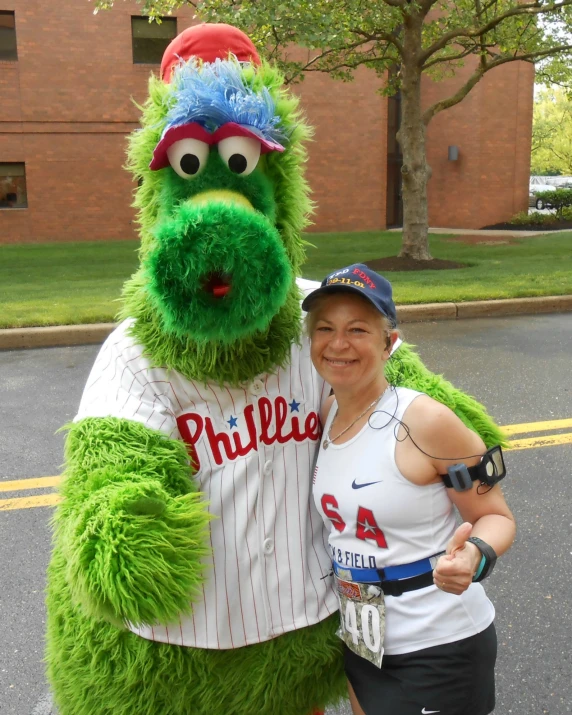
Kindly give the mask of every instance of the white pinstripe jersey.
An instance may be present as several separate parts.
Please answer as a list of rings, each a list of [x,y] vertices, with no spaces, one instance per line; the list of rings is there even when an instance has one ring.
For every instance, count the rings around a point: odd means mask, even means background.
[[[338,602],[331,585],[326,530],[311,497],[311,478],[320,431],[318,412],[329,391],[312,367],[308,340],[304,338],[301,346],[292,346],[290,363],[273,374],[263,374],[239,389],[198,383],[165,368],[152,366],[127,331],[133,321],[126,320],[109,336],[98,356],[87,383],[76,419],[111,416],[134,420],[187,443],[192,460],[199,465],[194,478],[210,504],[209,509],[216,517],[210,524],[210,538],[213,554],[207,561],[203,600],[194,604],[192,616],[181,616],[176,622],[158,626],[131,627],[132,631],[148,639],[186,646],[220,649],[233,648],[264,641],[286,632],[317,623],[336,611]],[[316,284],[298,283],[309,292]]]

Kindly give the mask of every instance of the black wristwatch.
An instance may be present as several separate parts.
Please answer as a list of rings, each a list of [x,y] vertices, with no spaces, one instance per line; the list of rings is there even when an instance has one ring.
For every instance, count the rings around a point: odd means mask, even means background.
[[[473,582],[479,582],[485,579],[492,571],[497,560],[497,555],[492,547],[481,539],[477,537],[471,536],[467,541],[471,542],[478,548],[482,555],[481,562],[473,578]]]

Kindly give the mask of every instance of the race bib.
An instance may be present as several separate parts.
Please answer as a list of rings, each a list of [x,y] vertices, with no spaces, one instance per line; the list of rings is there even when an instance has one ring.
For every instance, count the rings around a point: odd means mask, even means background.
[[[384,594],[380,587],[374,584],[362,584],[350,581],[342,580],[335,574],[335,581],[339,603],[340,625],[337,634],[354,653],[380,668],[384,650],[383,646],[385,630],[385,609]]]

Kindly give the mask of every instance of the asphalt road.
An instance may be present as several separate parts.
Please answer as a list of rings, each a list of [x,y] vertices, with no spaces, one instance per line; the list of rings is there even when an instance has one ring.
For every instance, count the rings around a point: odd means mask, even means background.
[[[497,628],[500,648],[497,669],[497,715],[565,715],[572,711],[572,660],[570,644],[572,629],[572,485],[570,470],[571,444],[512,452],[507,455],[509,473],[504,489],[519,524],[518,538],[512,550],[501,561],[485,586],[497,609]],[[572,389],[570,385],[570,360],[572,353],[572,315],[508,318],[406,325],[405,338],[417,344],[426,364],[484,402],[498,421],[503,425],[572,418]],[[95,346],[0,352],[0,481],[57,475],[62,461],[63,437],[55,431],[74,416],[83,386],[97,350]],[[50,551],[50,507],[0,511],[0,714],[5,715],[50,715],[51,708],[42,666],[44,618],[43,599],[44,574]],[[335,711],[337,715],[350,713],[346,705]]]

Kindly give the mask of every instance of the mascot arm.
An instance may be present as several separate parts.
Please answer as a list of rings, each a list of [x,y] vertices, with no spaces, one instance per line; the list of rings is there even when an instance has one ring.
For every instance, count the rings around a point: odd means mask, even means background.
[[[188,456],[184,444],[131,420],[112,417],[84,418],[70,427],[66,443],[66,470],[61,490],[63,499],[55,518],[57,538],[63,550],[66,564],[66,577],[75,601],[89,614],[122,626],[126,620],[136,625],[170,622],[181,612],[188,612],[203,580],[204,561],[210,552],[207,547],[209,514],[191,478]]]
[[[495,445],[507,446],[506,437],[487,412],[484,406],[472,397],[457,389],[449,382],[440,375],[434,374],[425,367],[419,357],[407,343],[402,343],[387,362],[385,372],[388,382],[393,385],[410,388],[425,393],[434,399],[449,407],[463,422],[469,428],[481,436],[488,449]]]

